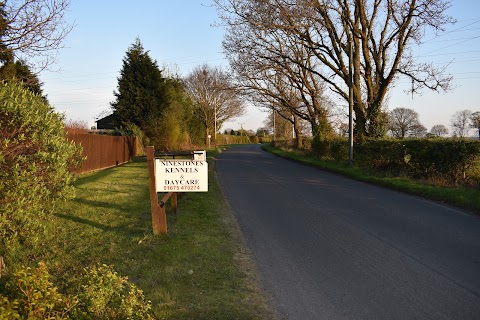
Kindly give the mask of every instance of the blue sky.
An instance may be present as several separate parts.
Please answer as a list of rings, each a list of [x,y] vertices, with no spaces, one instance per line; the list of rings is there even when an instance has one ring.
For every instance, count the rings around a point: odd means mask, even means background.
[[[228,66],[221,49],[223,30],[211,26],[218,20],[216,11],[210,0],[140,0],[136,2],[120,0],[71,0],[71,6],[66,18],[76,25],[57,57],[58,63],[52,67],[60,71],[44,71],[39,75],[44,84],[44,91],[57,111],[65,113],[68,119],[85,121],[93,127],[96,116],[109,109],[109,104],[114,98],[113,93],[117,86],[117,80],[124,56],[130,45],[139,37],[153,59],[157,60],[158,64],[185,76],[195,67],[204,63],[212,65]],[[401,79],[395,89],[390,92],[387,107],[391,110],[398,107],[412,108],[419,113],[421,123],[429,130],[434,124],[443,124],[449,128],[451,116],[457,111],[467,109],[480,112],[479,94],[480,86],[480,1],[452,0],[452,8],[447,12],[458,20],[457,24],[449,27],[447,32],[439,37],[426,35],[427,43],[416,49],[419,59],[440,64],[451,62],[447,70],[454,76],[454,91],[446,94],[441,94],[424,91],[423,95],[412,97],[402,91],[408,87],[408,81]],[[242,123],[244,128],[255,130],[263,125],[265,112],[250,105],[245,116],[226,123],[222,129],[229,128],[238,129]]]

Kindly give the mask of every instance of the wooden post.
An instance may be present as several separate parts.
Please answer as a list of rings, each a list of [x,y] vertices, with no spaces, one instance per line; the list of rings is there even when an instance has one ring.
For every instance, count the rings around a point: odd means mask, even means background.
[[[171,208],[173,213],[176,214],[177,212],[177,193],[173,193],[171,200]]]
[[[148,169],[149,173],[150,189],[150,197],[151,207],[152,221],[153,233],[156,235],[160,234],[167,233],[167,226],[165,209],[160,208],[158,201],[158,197],[156,189],[155,164],[154,146],[146,146],[147,155]]]

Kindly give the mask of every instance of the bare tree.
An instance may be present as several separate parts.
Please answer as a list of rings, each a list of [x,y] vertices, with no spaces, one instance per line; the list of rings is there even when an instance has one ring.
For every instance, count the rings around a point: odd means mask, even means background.
[[[357,139],[362,140],[366,137],[377,137],[383,135],[385,124],[382,118],[382,107],[389,88],[403,75],[412,80],[412,93],[424,87],[433,90],[448,90],[452,78],[443,74],[444,69],[414,59],[410,52],[413,44],[420,43],[427,27],[440,31],[444,25],[454,21],[444,13],[449,6],[448,1],[436,0],[334,0],[262,0],[215,0],[222,21],[227,25],[227,34],[237,27],[242,28],[245,24],[265,33],[274,33],[278,30],[282,30],[295,40],[296,44],[308,49],[319,62],[311,66],[306,66],[302,58],[289,55],[283,57],[290,62],[313,72],[341,97],[347,101],[349,96],[349,86],[353,87],[354,105]],[[353,59],[353,69],[349,68],[349,56]]]
[[[468,135],[468,131],[470,127],[470,118],[472,114],[473,113],[469,110],[461,110],[463,111],[458,111],[452,116],[451,121],[451,125],[453,128],[453,132],[454,136],[462,138],[466,137]]]
[[[295,37],[281,29],[269,30],[259,29],[256,25],[245,23],[241,25],[228,25],[228,32],[223,44],[231,66],[237,76],[237,80],[255,105],[273,110],[286,121],[292,123],[297,141],[297,146],[300,146],[302,131],[300,124],[302,120],[308,122],[315,141],[331,134],[332,130],[329,120],[329,110],[332,104],[325,95],[326,88],[322,79],[310,70],[316,68],[317,60],[308,49],[297,41]],[[302,66],[291,61],[293,60],[302,61]]]
[[[420,137],[425,135],[426,131],[425,127],[420,124],[418,117],[418,113],[411,109],[405,108],[396,108],[389,113],[389,129],[394,137],[402,139],[409,136],[412,137]]]
[[[480,140],[480,111],[478,111],[473,113],[472,113],[470,117],[471,123],[471,127],[474,129],[478,130],[478,135]]]
[[[443,125],[442,124],[438,124],[436,125],[435,125],[431,128],[430,133],[435,136],[440,137],[447,135],[449,132],[447,128]]]
[[[408,136],[415,138],[423,138],[427,136],[427,130],[425,126],[424,126],[419,122],[415,125],[414,125],[410,132],[410,135]]]
[[[86,121],[82,120],[75,120],[69,119],[68,121],[64,121],[64,125],[65,131],[72,134],[87,133],[88,133],[89,129],[88,124]]]
[[[208,136],[213,133],[215,138],[215,134],[224,122],[231,119],[243,115],[245,106],[241,99],[240,94],[233,82],[230,75],[219,67],[211,67],[206,64],[195,68],[185,80],[186,88],[194,102],[197,116],[201,119],[205,127],[206,137],[208,144]]]
[[[0,9],[2,10],[3,26],[0,42],[1,43],[0,50],[12,52],[17,59],[29,61],[29,63],[34,65],[36,70],[47,68],[54,62],[57,51],[61,48],[66,37],[72,29],[73,25],[66,22],[65,17],[65,13],[70,5],[69,0],[10,0],[0,3]]]
[[[274,137],[275,140],[295,140],[297,148],[302,148],[302,138],[311,130],[308,122],[294,115],[287,110],[281,110],[273,109],[267,116],[264,122],[265,127],[270,129],[275,136]]]

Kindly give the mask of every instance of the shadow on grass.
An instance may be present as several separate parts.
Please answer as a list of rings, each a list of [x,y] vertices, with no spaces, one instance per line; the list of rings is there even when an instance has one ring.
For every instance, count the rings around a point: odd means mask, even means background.
[[[55,217],[63,219],[68,220],[73,222],[90,226],[94,228],[99,229],[103,231],[120,233],[120,234],[124,235],[128,234],[132,236],[137,235],[142,235],[146,232],[144,228],[134,228],[130,225],[110,226],[103,224],[90,220],[76,216],[67,214],[57,213],[56,212]]]
[[[134,158],[133,156],[131,162],[137,163],[138,162],[147,162],[147,160],[146,156],[135,156]]]
[[[147,162],[146,157],[133,157],[132,161],[113,167],[99,170],[82,174],[78,176],[76,181],[74,185],[77,187],[87,183],[93,183],[104,179],[117,172],[120,167],[123,170],[130,170],[140,168],[144,168],[147,170],[145,163]]]
[[[94,183],[96,182],[104,179],[115,173],[115,169],[118,167],[113,167],[115,168],[110,168],[98,171],[86,173],[79,176],[76,181],[75,180],[74,186],[78,187],[89,183]]]
[[[129,206],[120,205],[115,203],[98,201],[83,199],[85,198],[76,198],[72,201],[83,205],[85,205],[95,209],[100,208],[113,209],[123,211],[129,211]]]

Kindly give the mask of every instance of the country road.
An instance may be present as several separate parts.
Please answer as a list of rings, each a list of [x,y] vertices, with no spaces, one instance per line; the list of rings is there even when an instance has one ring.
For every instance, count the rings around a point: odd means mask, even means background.
[[[270,295],[281,319],[480,319],[480,217],[433,202],[363,183],[279,158],[264,151],[257,145],[245,145],[226,150],[217,159],[216,166],[220,183],[258,266],[263,287]]]

